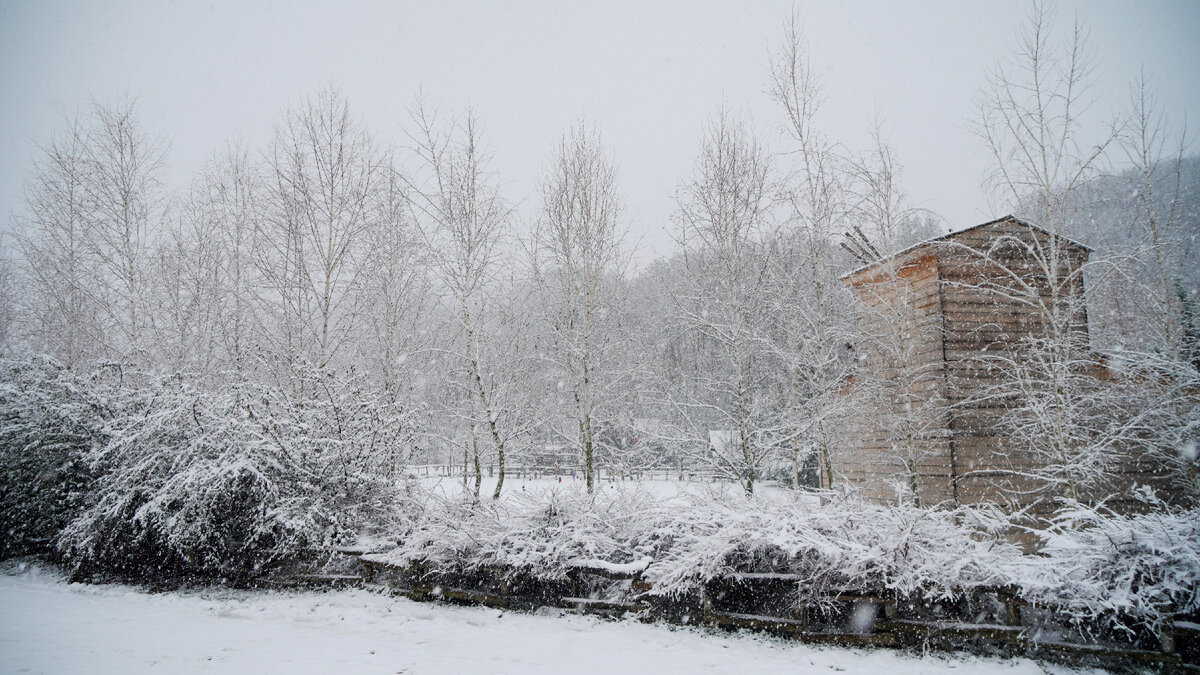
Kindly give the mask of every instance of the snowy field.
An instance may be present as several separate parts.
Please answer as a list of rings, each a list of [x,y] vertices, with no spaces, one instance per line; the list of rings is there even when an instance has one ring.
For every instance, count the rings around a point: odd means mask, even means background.
[[[666,479],[614,480],[604,478],[596,483],[596,490],[609,492],[626,491],[643,491],[659,499],[668,500],[685,495],[742,494],[742,488],[738,483],[730,481],[703,481]],[[524,478],[511,475],[506,476],[501,496],[523,494],[538,496],[554,491],[582,493],[586,491],[586,482],[580,474],[573,478],[569,475],[561,477],[561,481],[555,477]],[[451,497],[461,494],[463,487],[462,476],[452,477],[419,477],[422,486],[444,496]],[[763,482],[755,485],[756,494],[773,496],[796,495],[791,489],[783,488],[771,483]],[[497,479],[484,474],[481,483],[480,496],[490,496],[494,490]],[[474,489],[474,476],[468,478],[468,489]]]
[[[465,673],[737,673],[836,672],[899,675],[923,673],[1002,673],[1009,675],[1073,671],[1024,659],[1002,660],[969,656],[913,655],[886,650],[856,650],[808,646],[755,635],[731,634],[574,616],[534,615],[479,608],[418,603],[365,591],[277,593],[218,590],[150,594],[125,586],[68,584],[56,571],[10,563],[0,574],[0,673]]]

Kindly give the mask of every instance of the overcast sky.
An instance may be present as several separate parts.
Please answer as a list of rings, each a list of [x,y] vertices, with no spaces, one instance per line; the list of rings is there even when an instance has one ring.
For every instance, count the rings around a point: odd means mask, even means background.
[[[453,108],[470,101],[480,113],[507,194],[528,216],[536,207],[535,185],[554,143],[574,119],[582,114],[598,126],[618,163],[631,229],[645,244],[640,260],[669,251],[668,225],[675,188],[690,169],[704,119],[723,103],[749,118],[772,147],[780,118],[766,94],[768,50],[779,42],[792,2],[389,2],[385,3],[223,2],[28,2],[0,0],[0,216],[21,209],[21,192],[37,147],[92,97],[135,96],[144,127],[171,140],[166,180],[172,190],[182,190],[211,154],[231,138],[261,149],[285,108],[332,82],[380,140],[400,142],[408,105],[421,85],[431,100]],[[1022,2],[797,2],[813,64],[824,83],[826,102],[817,120],[825,133],[853,150],[867,150],[869,128],[877,111],[905,169],[905,185],[914,203],[940,212],[956,229],[994,217],[979,184],[986,167],[980,144],[965,130],[988,66],[1001,56],[1029,5]],[[1060,2],[1055,11],[1064,29],[1075,15],[1088,25],[1099,66],[1095,122],[1104,121],[1128,96],[1128,84],[1143,66],[1160,90],[1160,103],[1175,120],[1200,118],[1200,2]]]

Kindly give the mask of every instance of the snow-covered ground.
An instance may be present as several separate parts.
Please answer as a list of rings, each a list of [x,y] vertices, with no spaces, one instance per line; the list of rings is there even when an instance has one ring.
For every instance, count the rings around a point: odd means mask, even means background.
[[[715,493],[726,494],[741,494],[742,488],[738,483],[730,481],[682,481],[671,479],[612,480],[605,478],[597,482],[595,488],[606,492],[625,491],[643,491],[659,499],[669,500],[684,495],[703,495]],[[526,478],[510,475],[506,477],[502,492],[504,496],[520,494],[539,495],[552,491],[583,493],[586,489],[586,483],[580,474],[573,477],[568,474],[560,478],[543,476],[536,478]],[[458,496],[463,491],[462,475],[454,477],[423,476],[419,479],[422,486],[448,497]],[[756,484],[755,490],[758,494],[776,496],[795,494],[792,490],[764,482]],[[494,490],[497,478],[486,475],[482,477],[480,495],[490,496]],[[473,489],[473,476],[468,479],[468,488]]]
[[[913,655],[887,650],[854,650],[811,646],[764,637],[571,616],[521,614],[490,609],[418,603],[365,591],[277,593],[216,590],[150,594],[125,586],[68,584],[56,571],[12,562],[0,572],[0,671],[7,673],[464,673],[741,673],[834,672],[881,674],[938,673],[1002,673],[1010,675],[1068,671],[1024,659],[1002,660],[968,656]]]

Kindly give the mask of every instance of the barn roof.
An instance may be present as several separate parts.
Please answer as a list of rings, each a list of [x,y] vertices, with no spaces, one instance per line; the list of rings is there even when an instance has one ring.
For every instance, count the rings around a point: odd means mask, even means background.
[[[1071,245],[1090,252],[1094,249],[1063,236],[1054,234],[1042,228],[1027,222],[1012,215],[1007,215],[999,218],[917,243],[891,255],[861,266],[841,276],[843,281],[881,264],[890,259],[898,258],[916,250],[942,242],[972,231],[1004,222],[1011,222],[1042,233],[1052,237],[1056,236]]]

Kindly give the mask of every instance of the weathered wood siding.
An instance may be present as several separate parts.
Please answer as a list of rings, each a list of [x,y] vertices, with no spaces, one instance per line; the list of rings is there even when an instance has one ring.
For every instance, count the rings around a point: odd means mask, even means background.
[[[937,244],[945,309],[945,339],[946,399],[951,408],[949,418],[957,471],[958,503],[1012,502],[1023,507],[1034,501],[1041,483],[1020,474],[1038,470],[1039,460],[1015,448],[996,432],[995,425],[1007,411],[1006,400],[984,395],[1013,376],[1009,359],[1020,359],[1013,350],[1023,339],[1044,337],[1051,328],[1049,317],[1059,314],[1062,328],[1076,332],[1080,347],[1086,347],[1086,315],[1084,311],[1082,266],[1088,258],[1088,249],[1062,240],[1052,241],[1051,235],[1010,220],[971,230]]]
[[[881,502],[894,501],[903,490],[913,491],[923,504],[933,504],[953,499],[953,475],[947,418],[942,400],[944,385],[943,313],[937,257],[933,252],[918,250],[875,268],[852,287],[859,301],[859,326],[866,339],[860,347],[862,372],[857,393],[868,403],[869,413],[850,421],[852,441],[839,456],[834,471],[859,488],[870,499]]]
[[[996,431],[996,422],[1008,411],[1006,399],[982,395],[1013,377],[1012,360],[1021,358],[1017,348],[1025,339],[1043,337],[1054,328],[1073,335],[1080,348],[1088,346],[1082,270],[1090,250],[1010,218],[996,221],[920,245],[848,276],[845,280],[859,301],[859,326],[866,340],[855,388],[877,387],[860,395],[882,397],[875,410],[850,422],[847,449],[837,455],[834,474],[860,488],[867,498],[882,502],[896,499],[896,485],[917,473],[918,496],[923,504],[950,502],[964,504],[987,502],[1031,503],[1039,483],[1019,473],[1039,469],[1038,459],[1007,443]],[[1114,475],[1112,489],[1124,489],[1136,482],[1153,482],[1154,470],[1131,456]],[[906,449],[913,439],[913,417],[920,417],[920,453]],[[910,425],[891,423],[908,415]]]

